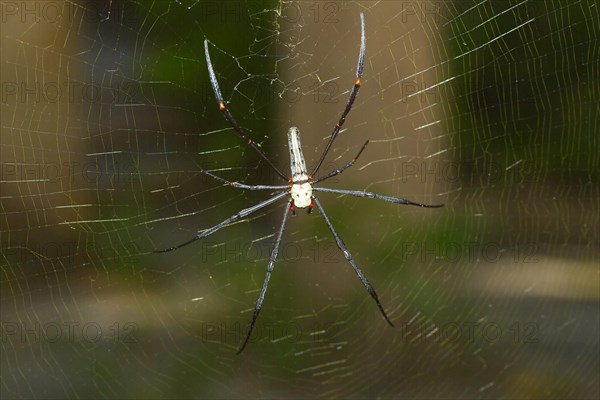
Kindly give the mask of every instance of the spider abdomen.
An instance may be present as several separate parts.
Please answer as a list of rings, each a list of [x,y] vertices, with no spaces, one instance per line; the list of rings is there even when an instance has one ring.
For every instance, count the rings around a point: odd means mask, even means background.
[[[290,127],[288,131],[288,146],[290,153],[290,163],[292,178],[294,182],[301,180],[303,175],[305,182],[307,177],[307,172],[305,160],[302,151],[299,132],[298,128],[294,127]]]

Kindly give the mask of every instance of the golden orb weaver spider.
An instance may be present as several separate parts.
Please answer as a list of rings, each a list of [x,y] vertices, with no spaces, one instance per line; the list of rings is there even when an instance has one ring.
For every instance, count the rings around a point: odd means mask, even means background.
[[[346,190],[326,188],[314,185],[339,174],[353,166],[369,142],[365,142],[355,157],[343,166],[319,178],[314,178],[319,170],[335,139],[339,133],[352,107],[360,88],[362,79],[366,44],[364,15],[361,11],[361,41],[355,82],[348,99],[345,108],[328,141],[317,163],[309,175],[300,142],[299,130],[292,126],[288,131],[288,145],[290,153],[291,178],[285,175],[248,136],[225,105],[209,54],[208,41],[204,41],[205,55],[211,84],[219,109],[238,135],[251,148],[269,165],[278,176],[285,180],[288,184],[279,186],[261,185],[248,185],[237,182],[231,182],[208,171],[200,170],[204,174],[231,187],[249,190],[281,190],[281,192],[270,198],[253,206],[242,210],[218,224],[203,231],[184,243],[162,250],[156,250],[155,253],[162,253],[172,251],[209,236],[224,227],[289,196],[268,264],[266,276],[254,309],[253,317],[244,340],[237,354],[243,351],[249,340],[261,309],[278,253],[288,214],[295,215],[296,208],[307,208],[309,213],[316,207],[322,215],[334,238],[337,245],[375,302],[383,317],[390,326],[394,326],[385,312],[374,289],[354,260],[340,237],[337,233],[319,201],[313,192],[322,192],[371,198],[399,204],[431,208],[443,207],[443,205],[429,205],[417,203],[406,199],[386,196],[364,191]]]

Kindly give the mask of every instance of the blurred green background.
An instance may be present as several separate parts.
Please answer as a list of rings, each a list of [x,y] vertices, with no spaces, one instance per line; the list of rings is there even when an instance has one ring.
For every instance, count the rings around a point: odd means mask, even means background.
[[[491,398],[598,398],[599,388],[599,139],[598,10],[595,2],[277,2],[115,1],[106,2],[2,1],[2,106],[0,223],[2,356],[0,377],[2,398],[346,397]],[[284,201],[177,252],[153,255],[152,250],[171,247],[270,195],[225,187],[198,172],[202,168],[229,179],[254,184],[282,184],[276,175],[238,139],[219,111],[208,79],[203,44],[206,37],[223,96],[236,119],[284,172],[290,171],[286,132],[291,125],[300,129],[307,164],[314,165],[340,115],[354,81],[359,44],[361,11],[365,13],[367,45],[363,87],[321,174],[344,165],[368,138],[371,142],[355,166],[322,186],[372,191],[426,203],[445,203],[444,209],[421,209],[322,193],[319,197],[334,225],[374,288],[396,328],[389,328],[343,256],[318,212],[289,217],[280,255],[253,338],[241,356],[234,355],[245,334],[263,279]]]

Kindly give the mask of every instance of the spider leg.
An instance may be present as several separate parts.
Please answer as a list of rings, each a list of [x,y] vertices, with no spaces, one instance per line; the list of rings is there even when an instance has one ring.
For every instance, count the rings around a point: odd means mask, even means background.
[[[275,244],[272,251],[267,269],[267,273],[260,293],[256,303],[251,323],[244,341],[240,348],[236,354],[240,354],[246,346],[250,338],[256,321],[261,310],[265,295],[272,271],[273,271],[275,262],[277,258],[282,237],[288,215],[288,208],[291,204],[292,200],[289,200],[284,210],[281,225],[278,232]]]
[[[266,200],[251,207],[244,209],[218,224],[212,227],[207,229],[193,237],[192,239],[176,246],[165,249],[152,251],[155,253],[163,253],[173,251],[185,246],[193,242],[204,238],[216,232],[222,228],[251,214],[275,202],[288,195],[288,192],[282,192]]]
[[[369,293],[376,303],[381,313],[390,326],[394,326],[388,317],[383,308],[374,289],[361,270],[356,264],[341,238],[339,236],[331,223],[324,210],[317,198],[313,196],[313,200],[326,222],[336,241],[337,245],[358,276],[361,281]]]
[[[314,180],[313,179],[312,184],[314,184],[323,181],[337,175],[341,173],[355,164],[357,160],[368,144],[370,140],[367,140],[363,145],[355,157],[350,161],[342,167],[331,172],[325,176]]]
[[[288,181],[288,177],[283,174],[280,169],[273,164],[267,157],[260,147],[257,146],[247,135],[224,104],[223,98],[217,81],[211,61],[208,48],[208,40],[204,40],[205,56],[207,62],[210,81],[217,101],[219,105],[219,109],[223,112],[224,116],[234,129],[237,134],[243,139],[245,143],[255,151],[278,175],[286,181]]]
[[[315,191],[325,192],[346,195],[351,195],[357,197],[363,197],[372,198],[398,204],[409,205],[428,208],[436,208],[443,207],[445,204],[434,205],[430,205],[418,203],[403,198],[399,198],[381,195],[370,192],[364,191],[360,191],[337,189],[328,188],[320,187],[313,187],[312,190]]]
[[[281,186],[259,185],[248,185],[236,182],[229,181],[210,172],[202,169],[200,169],[200,172],[218,181],[226,184],[233,187],[248,190],[281,190],[286,189],[290,186],[279,185]]]
[[[360,15],[361,23],[361,43],[357,67],[356,80],[351,91],[344,110],[338,122],[335,126],[320,158],[310,175],[315,176],[321,166],[333,143],[333,142],[339,133],[344,123],[346,118],[350,111],[360,88],[363,71],[365,52],[366,41],[364,15],[361,11]]]

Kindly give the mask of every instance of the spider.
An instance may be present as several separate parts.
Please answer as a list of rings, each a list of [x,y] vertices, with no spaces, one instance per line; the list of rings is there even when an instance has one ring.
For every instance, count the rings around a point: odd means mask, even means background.
[[[364,14],[360,12],[361,28],[361,41],[355,81],[344,109],[338,122],[333,129],[325,148],[310,174],[308,172],[302,150],[298,128],[292,127],[287,131],[290,157],[291,178],[285,175],[248,136],[234,118],[224,102],[210,58],[207,39],[204,41],[205,55],[211,84],[219,109],[235,131],[250,148],[256,152],[259,157],[267,163],[279,177],[286,181],[286,185],[275,186],[265,185],[248,185],[238,182],[232,182],[204,170],[200,172],[218,181],[239,189],[251,190],[282,191],[272,197],[253,206],[242,210],[216,225],[202,231],[191,239],[176,246],[153,252],[160,253],[172,251],[204,238],[233,223],[284,198],[288,198],[272,252],[268,263],[266,276],[255,306],[252,319],[244,340],[236,354],[241,353],[247,345],[262,307],[268,285],[278,254],[287,219],[289,214],[296,215],[296,208],[306,208],[309,214],[316,206],[335,239],[337,245],[375,302],[381,314],[390,326],[394,326],[388,317],[373,287],[358,266],[335,229],[314,192],[321,192],[377,199],[398,204],[432,208],[442,207],[443,205],[429,205],[417,203],[406,199],[386,196],[364,191],[333,189],[315,185],[337,175],[354,165],[370,141],[364,143],[354,158],[338,169],[318,178],[315,177],[341,129],[353,105],[361,85],[365,53],[365,31]]]

